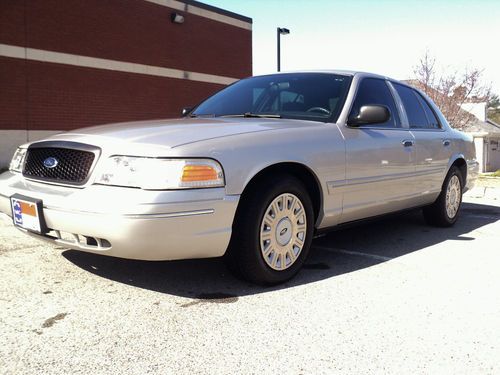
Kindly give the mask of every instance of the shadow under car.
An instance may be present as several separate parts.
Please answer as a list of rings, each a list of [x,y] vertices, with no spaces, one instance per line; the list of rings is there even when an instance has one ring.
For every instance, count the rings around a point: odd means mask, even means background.
[[[390,259],[402,256],[448,240],[467,241],[475,240],[465,234],[486,225],[498,221],[500,217],[500,207],[471,203],[462,203],[461,216],[455,225],[449,228],[437,228],[428,226],[424,221],[420,210],[411,211],[406,213],[369,222],[345,229],[336,230],[314,240],[310,254],[302,270],[291,280],[281,285],[265,288],[242,281],[232,276],[225,266],[221,258],[154,262],[122,259],[72,250],[63,251],[63,256],[77,266],[100,277],[137,287],[168,294],[208,301],[224,303],[234,302],[240,296],[262,293],[310,283],[348,273],[372,266]],[[359,252],[371,255],[362,257]]]

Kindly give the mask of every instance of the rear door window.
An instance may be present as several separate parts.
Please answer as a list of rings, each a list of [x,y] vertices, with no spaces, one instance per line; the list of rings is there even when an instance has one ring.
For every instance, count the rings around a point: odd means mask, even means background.
[[[408,87],[395,83],[394,86],[403,103],[408,119],[410,128],[417,129],[435,129],[435,125],[439,126],[436,118],[429,118],[430,114],[426,114],[420,95],[414,90]],[[433,116],[432,109],[428,108],[428,109]]]

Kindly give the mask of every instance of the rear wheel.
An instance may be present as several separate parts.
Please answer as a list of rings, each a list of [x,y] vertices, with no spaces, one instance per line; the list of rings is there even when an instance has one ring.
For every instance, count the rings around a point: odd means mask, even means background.
[[[229,266],[238,276],[255,283],[266,285],[271,285],[281,283],[290,279],[299,271],[308,254],[312,238],[314,219],[311,199],[303,185],[299,180],[291,176],[276,176],[256,186],[253,192],[243,198],[236,217],[231,242],[226,256]]]
[[[431,205],[423,208],[424,217],[427,223],[433,225],[443,227],[448,227],[453,225],[457,219],[462,200],[463,184],[463,178],[459,168],[453,166],[446,177],[441,193],[435,202]]]

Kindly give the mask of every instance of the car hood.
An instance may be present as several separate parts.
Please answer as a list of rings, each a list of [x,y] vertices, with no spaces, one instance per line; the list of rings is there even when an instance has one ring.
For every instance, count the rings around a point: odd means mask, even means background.
[[[321,123],[286,119],[248,118],[194,118],[191,119],[161,120],[121,123],[84,128],[52,136],[49,140],[61,140],[93,144],[99,146],[123,144],[130,146],[130,144],[166,148],[170,149],[188,144],[217,138],[234,136],[249,133],[273,131],[282,129],[309,126]]]

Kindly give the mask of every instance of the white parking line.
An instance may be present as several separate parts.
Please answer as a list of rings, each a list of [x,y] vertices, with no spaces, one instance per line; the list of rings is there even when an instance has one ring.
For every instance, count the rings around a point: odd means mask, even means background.
[[[315,245],[311,246],[316,249],[332,252],[364,257],[371,258],[376,260],[387,261],[394,259],[394,258],[378,255],[373,254],[354,251],[347,250],[343,249],[334,248],[330,248],[322,246],[313,246]]]

